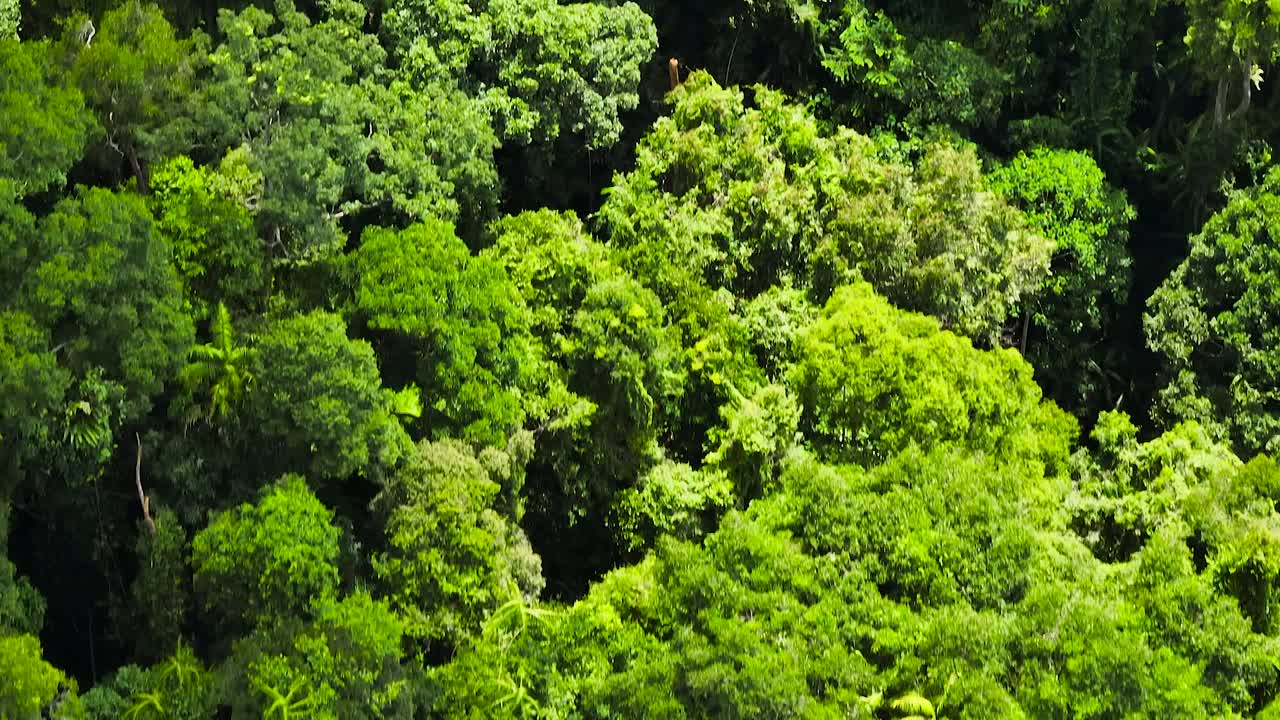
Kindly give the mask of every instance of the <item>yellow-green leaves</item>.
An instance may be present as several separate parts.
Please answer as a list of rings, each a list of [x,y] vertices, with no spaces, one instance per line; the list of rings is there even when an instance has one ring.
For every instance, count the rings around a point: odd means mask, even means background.
[[[313,603],[333,598],[337,590],[338,531],[332,524],[333,514],[310,492],[301,476],[286,476],[265,491],[258,503],[242,505],[218,516],[210,525],[195,536],[192,543],[192,563],[195,573],[196,590],[205,608],[230,629],[243,630],[306,613]]]
[[[811,444],[832,459],[874,465],[913,444],[926,448],[941,444],[955,444],[1009,459],[1034,460],[1053,470],[1064,463],[1075,431],[1074,423],[1057,408],[1041,401],[1040,388],[1031,380],[1031,368],[1012,350],[977,351],[968,340],[940,329],[933,319],[895,309],[863,282],[837,290],[820,318],[799,336],[799,359],[789,378],[803,409],[801,427]]]
[[[0,631],[0,718],[19,718],[40,717],[43,711],[65,713],[64,717],[75,717],[79,709],[79,701],[74,691],[75,684],[61,672],[43,660],[41,646],[38,640],[30,635],[5,635]],[[72,691],[64,697],[59,698],[59,689],[69,687]]]

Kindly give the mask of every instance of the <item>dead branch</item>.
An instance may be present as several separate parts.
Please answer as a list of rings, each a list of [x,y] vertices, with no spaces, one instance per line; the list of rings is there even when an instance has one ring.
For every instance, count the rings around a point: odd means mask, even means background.
[[[154,537],[157,533],[157,529],[154,521],[150,513],[149,497],[144,492],[141,477],[142,447],[139,434],[135,433],[135,437],[137,442],[137,456],[135,468],[135,478],[137,491],[144,519],[150,533]]]

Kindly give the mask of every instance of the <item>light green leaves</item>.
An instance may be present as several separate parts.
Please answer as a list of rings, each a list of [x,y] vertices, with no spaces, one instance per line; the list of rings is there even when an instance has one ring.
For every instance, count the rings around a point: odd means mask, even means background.
[[[387,550],[374,560],[375,571],[395,608],[405,620],[405,633],[437,651],[458,646],[468,636],[477,632],[484,617],[514,596],[532,600],[542,588],[541,564],[513,519],[502,516],[494,509],[502,488],[472,451],[458,442],[422,442],[395,475],[391,476],[374,503],[385,523]]]
[[[21,20],[21,13],[19,5],[19,0],[0,0],[0,40],[17,38]]]
[[[1038,287],[1028,288],[1019,303],[1022,325],[1015,327],[1013,341],[1040,373],[1038,378],[1051,389],[1051,394],[1070,408],[1082,410],[1111,405],[1124,388],[1117,387],[1118,359],[1105,351],[1105,344],[1113,335],[1119,313],[1128,298],[1131,260],[1127,249],[1128,225],[1136,215],[1121,192],[1111,188],[1091,156],[1078,152],[1039,149],[1021,154],[992,174],[992,188],[1026,214],[1029,229],[1050,240],[1054,250],[1049,274]]]
[[[712,291],[722,288],[744,300],[789,281],[804,285],[821,301],[837,286],[862,278],[899,306],[932,314],[950,328],[992,345],[1017,301],[1039,286],[1048,273],[1052,244],[1028,227],[1024,216],[989,188],[973,148],[929,142],[915,167],[889,159],[889,149],[844,127],[825,133],[812,115],[777,92],[757,86],[750,107],[739,88],[722,88],[706,73],[695,73],[672,96],[672,116],[658,120],[638,149],[637,169],[616,179],[598,216],[603,231],[624,267],[658,293],[678,317]]]
[[[351,262],[356,282],[355,312],[374,329],[397,339],[411,354],[399,361],[411,367],[426,394],[426,425],[484,443],[499,444],[522,425],[526,414],[520,398],[535,362],[529,344],[528,311],[500,265],[489,255],[473,257],[448,222],[432,220],[398,231],[375,227],[369,228]]]
[[[941,444],[956,444],[1005,458],[1035,460],[1052,469],[1063,464],[1074,434],[1074,423],[1057,408],[1041,401],[1041,392],[1031,379],[1031,368],[1012,350],[979,351],[968,340],[941,330],[933,319],[895,309],[863,283],[837,290],[820,318],[799,336],[799,359],[788,380],[802,406],[801,427],[810,443],[830,458],[863,464],[877,464],[913,444],[926,448]]]
[[[288,475],[269,488],[255,505],[246,504],[219,515],[208,527],[195,535],[192,544],[192,563],[195,573],[195,589],[204,606],[231,629],[247,629],[279,618],[304,615],[314,603],[335,597],[337,587],[338,530],[332,525],[333,514],[310,491],[301,477]]]
[[[229,312],[224,304],[219,303],[210,325],[211,343],[194,346],[187,364],[179,374],[179,379],[189,394],[206,396],[204,413],[200,413],[199,401],[191,406],[193,416],[188,417],[189,422],[201,414],[204,420],[219,423],[234,420],[245,395],[247,387],[252,381],[252,351],[239,343],[234,333]]]
[[[0,717],[9,718],[40,717],[44,711],[66,713],[62,716],[74,717],[79,709],[79,701],[74,692],[74,682],[43,660],[40,642],[31,635],[0,635]],[[59,689],[70,685],[72,691],[65,697],[59,697]]]
[[[394,53],[419,83],[447,76],[484,99],[493,112],[499,133],[508,142],[550,144],[562,135],[581,138],[590,148],[601,149],[616,144],[622,133],[621,115],[637,106],[642,64],[651,57],[658,43],[652,21],[633,3],[614,4],[594,3],[559,4],[556,0],[488,0],[464,4],[456,0],[392,0],[386,11],[384,32]]]

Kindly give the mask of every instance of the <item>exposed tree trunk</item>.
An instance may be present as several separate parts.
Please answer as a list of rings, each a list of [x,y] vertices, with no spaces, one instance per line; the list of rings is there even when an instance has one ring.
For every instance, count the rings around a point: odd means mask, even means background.
[[[144,492],[141,477],[142,447],[139,434],[135,433],[135,437],[137,442],[137,452],[135,470],[135,477],[136,487],[142,511],[144,520],[152,537],[156,535],[157,529],[154,521],[150,513],[149,499]]]
[[[1226,109],[1230,85],[1228,76],[1219,79],[1214,107],[1214,128],[1220,128],[1226,123],[1232,122],[1247,112],[1251,105],[1252,94],[1251,73],[1254,64],[1251,58],[1243,62],[1241,68],[1241,97],[1236,107],[1228,114]]]
[[[126,155],[129,161],[137,182],[139,192],[146,196],[150,194],[148,171],[144,161],[139,158],[136,149],[131,142],[126,145]]]
[[[1231,112],[1227,119],[1228,122],[1233,121],[1248,111],[1251,103],[1252,88],[1251,83],[1251,74],[1254,62],[1250,59],[1243,64],[1242,71],[1242,97],[1236,109]]]

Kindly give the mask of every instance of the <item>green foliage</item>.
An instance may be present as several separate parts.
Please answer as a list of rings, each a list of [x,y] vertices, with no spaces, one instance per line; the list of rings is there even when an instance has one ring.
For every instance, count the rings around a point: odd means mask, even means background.
[[[7,503],[0,505],[0,634],[8,634],[12,633],[34,635],[39,633],[42,627],[45,610],[45,601],[24,577],[17,575],[15,566],[8,560],[7,553],[10,509]]]
[[[722,408],[721,413],[725,421],[725,427],[713,429],[712,436],[719,445],[706,459],[710,466],[723,469],[732,479],[739,508],[771,489],[781,460],[796,443],[801,411],[795,399],[780,385],[768,385],[758,390],[750,397],[738,396],[733,403]]]
[[[448,222],[434,221],[416,224],[400,232],[379,228],[368,229],[352,263],[357,282],[355,309],[371,328],[405,338],[408,350],[417,356],[416,376],[429,399],[423,425],[481,443],[499,443],[524,424],[520,392],[528,381],[530,360],[528,311],[502,267],[487,255],[473,257]]]
[[[0,39],[16,39],[20,28],[21,20],[21,11],[17,0],[0,0]]]
[[[575,215],[542,210],[504,218],[493,225],[492,231],[496,238],[493,247],[485,252],[500,262],[530,310],[532,330],[549,350],[557,352],[570,334],[573,310],[580,307],[588,291],[596,282],[620,273],[612,264],[607,249],[592,239]]]
[[[266,259],[249,211],[256,204],[261,177],[238,177],[237,156],[228,155],[217,170],[195,167],[189,158],[180,155],[155,167],[151,180],[152,197],[151,204],[159,230],[172,241],[174,249],[174,264],[188,294],[200,315],[212,314],[215,303],[226,302],[238,309],[251,309],[258,305],[267,283]]]
[[[60,48],[71,77],[84,95],[86,103],[96,114],[105,134],[103,152],[116,167],[124,160],[140,191],[148,192],[151,165],[181,141],[184,128],[174,121],[182,115],[177,109],[186,101],[191,88],[192,42],[180,39],[157,6],[129,0],[104,14],[94,33],[87,33],[91,20],[82,16],[68,23]]]
[[[57,440],[56,428],[64,394],[71,384],[69,373],[58,366],[56,356],[49,351],[48,331],[38,326],[26,312],[0,312],[0,429],[0,461],[15,473],[23,462]]]
[[[1028,230],[1023,216],[988,188],[974,150],[930,142],[915,169],[886,158],[885,147],[846,128],[825,134],[811,114],[766,87],[754,88],[754,107],[747,107],[740,89],[719,87],[705,72],[691,76],[674,94],[672,116],[658,120],[638,149],[637,170],[616,179],[598,218],[626,268],[677,308],[700,296],[700,287],[725,288],[746,300],[788,279],[805,280],[820,301],[838,285],[863,278],[900,306],[936,315],[944,324],[972,337],[991,342],[1020,298],[1040,285],[1048,270],[1051,243]]]
[[[1221,78],[1225,83],[1227,74],[1234,74],[1243,78],[1246,89],[1256,65],[1273,62],[1280,54],[1275,47],[1280,39],[1280,9],[1273,4],[1256,0],[1182,0],[1190,19],[1184,40],[1193,59],[1197,61],[1201,74],[1212,80]]]
[[[528,309],[529,329],[537,348],[529,352],[530,372],[534,390],[525,396],[528,415],[546,430],[559,431],[584,425],[594,410],[590,403],[567,389],[568,376],[565,367],[573,351],[573,319],[591,287],[601,280],[620,275],[606,248],[592,239],[575,215],[542,210],[504,218],[492,226],[495,244],[482,253],[500,264]]]
[[[664,400],[677,394],[680,380],[675,364],[673,341],[665,326],[663,308],[655,295],[635,281],[625,277],[600,281],[589,289],[573,318],[573,334],[566,352],[570,389],[596,405],[584,438],[575,434],[553,440],[571,444],[558,459],[560,476],[569,484],[568,495],[585,502],[606,502],[615,490],[630,484],[653,455],[666,408]]]
[[[1277,105],[1270,96],[1280,24],[1273,0],[983,0],[971,3],[781,0],[596,0],[162,0],[0,0],[0,720],[36,718],[675,718],[1235,718],[1276,716],[1280,676],[1280,466],[1263,454],[1276,446],[1275,261]],[[1138,302],[1176,267],[1146,308],[1150,357],[1137,345]],[[77,702],[75,683],[43,658],[40,647],[97,685]],[[1093,434],[1077,445],[1075,420],[1042,398],[1060,400]]]
[[[1052,241],[1054,255],[1048,279],[1021,304],[1025,322],[1034,323],[1038,334],[1035,342],[1021,341],[1024,353],[1052,390],[1053,396],[1076,408],[1094,408],[1113,397],[1112,386],[1117,369],[1095,361],[1098,344],[1108,341],[1119,310],[1128,299],[1131,260],[1127,250],[1128,224],[1135,214],[1121,193],[1108,186],[1104,176],[1091,157],[1085,153],[1041,149],[1019,155],[992,175],[992,186],[1025,212],[1031,229]]]
[[[800,276],[799,265],[821,232],[824,208],[819,203],[824,185],[837,183],[843,164],[866,162],[857,143],[823,138],[814,118],[776,92],[757,87],[754,107],[748,109],[739,88],[722,88],[707,73],[696,73],[671,95],[673,113],[654,124],[637,150],[636,171],[617,177],[598,216],[604,233],[627,269],[671,303],[686,302],[699,286],[724,287],[749,298],[788,275]]]
[[[98,189],[84,189],[59,203],[53,213],[40,221],[38,234],[28,239],[28,269],[19,287],[19,302],[49,334],[48,342],[58,349],[59,364],[83,382],[96,372],[112,401],[120,404],[119,414],[112,414],[109,423],[129,421],[145,413],[166,382],[173,377],[194,335],[191,321],[184,311],[179,284],[169,263],[171,251],[168,242],[156,230],[144,201],[137,196]],[[85,410],[96,415],[109,410],[99,404]],[[92,401],[88,393],[72,401]]]
[[[240,645],[231,667],[236,668],[227,683],[232,689],[233,711],[257,718],[342,718],[411,718],[413,707],[401,661],[402,623],[382,601],[372,599],[367,593],[359,592],[338,600],[332,598],[317,602],[313,608],[314,620],[304,625],[293,623]]]
[[[695,470],[687,465],[667,461],[654,466],[641,477],[636,486],[620,492],[616,500],[613,522],[623,547],[632,550],[652,547],[659,536],[669,536],[684,540],[696,540],[713,528],[722,513],[733,505],[736,494],[732,482],[725,474],[714,470]]]
[[[977,340],[994,344],[995,334],[1023,296],[1033,292],[1045,279],[1052,249],[1050,242],[1029,229],[1023,216],[988,188],[973,148],[934,144],[927,147],[915,170],[913,190],[897,204],[904,206],[901,214],[885,213],[862,198],[843,207],[833,235],[838,248],[860,260],[864,256],[871,267],[861,269],[863,276],[893,303],[937,317],[946,326]],[[892,261],[877,258],[878,243],[886,243]],[[835,276],[848,279],[847,272]],[[910,239],[901,238],[903,229]]]
[[[194,346],[191,350],[189,361],[179,374],[178,379],[193,398],[196,394],[208,396],[205,403],[193,400],[187,418],[190,423],[200,416],[208,422],[225,422],[234,420],[253,376],[249,368],[253,359],[252,350],[237,343],[229,312],[224,304],[219,303],[210,324],[211,343]],[[200,412],[200,404],[206,405],[204,412]]]
[[[541,564],[518,525],[494,509],[502,489],[471,450],[457,441],[423,442],[388,481],[374,503],[384,521],[388,550],[375,558],[374,569],[398,613],[405,619],[405,633],[432,648],[452,648],[477,631],[484,617],[513,596],[533,600],[542,588]]]
[[[1233,473],[1242,463],[1228,448],[1214,442],[1202,428],[1193,423],[1182,424],[1150,442],[1139,443],[1136,428],[1123,413],[1102,413],[1091,435],[1099,448],[1092,454],[1079,453],[1074,459],[1077,493],[1073,499],[1072,510],[1078,532],[1090,542],[1099,556],[1109,560],[1122,560],[1141,546],[1142,542],[1170,523],[1182,522],[1181,509],[1191,496],[1215,478]]]
[[[192,606],[191,591],[191,571],[188,564],[190,552],[187,534],[172,511],[153,511],[156,535],[140,532],[135,547],[138,564],[137,574],[130,588],[131,624],[138,629],[133,639],[137,657],[157,662],[173,652],[184,653],[182,642]],[[174,672],[182,671],[181,667],[175,666]]]
[[[245,628],[307,613],[314,603],[335,597],[337,586],[338,531],[332,524],[333,515],[310,491],[301,477],[288,475],[266,489],[256,505],[245,504],[219,515],[192,539],[192,561],[196,593],[205,609],[232,628]]]
[[[1188,422],[1146,443],[1137,442],[1136,429],[1123,414],[1104,414],[1093,434],[1099,450],[1092,456],[1077,456],[1075,491],[1069,505],[1075,526],[1092,546],[1095,553],[1106,559],[1122,559],[1140,549],[1144,554],[1153,543],[1181,543],[1185,553],[1197,552],[1205,575],[1223,595],[1234,596],[1253,631],[1272,635],[1280,602],[1275,594],[1280,585],[1280,520],[1270,499],[1280,481],[1280,473],[1271,459],[1262,456],[1245,465],[1226,447],[1213,441],[1201,427]],[[1250,642],[1240,649],[1240,655],[1251,653]],[[1249,662],[1236,658],[1232,664],[1239,665]],[[1251,677],[1259,671],[1250,668]]]
[[[145,669],[135,665],[122,666],[109,678],[85,694],[83,701],[88,718],[96,719],[122,718],[126,720],[202,720],[215,711],[215,678],[186,644],[179,644],[169,655],[154,665]]]
[[[491,162],[496,141],[480,103],[461,94],[446,79],[415,89],[392,81],[377,39],[358,30],[342,12],[314,23],[288,0],[275,2],[275,17],[253,6],[238,13],[220,11],[218,25],[226,41],[211,52],[201,69],[202,86],[193,103],[200,114],[200,133],[219,153],[242,147],[250,168],[264,179],[255,218],[274,257],[280,262],[304,264],[334,257],[344,244],[339,219],[375,210],[398,218],[486,221],[496,201],[497,178]]]
[[[799,336],[800,358],[788,378],[802,409],[800,427],[809,442],[826,456],[843,461],[876,464],[913,444],[924,448],[953,443],[1002,458],[1035,460],[1051,471],[1064,465],[1076,424],[1053,405],[1042,401],[1040,390],[1031,379],[1031,368],[1012,350],[977,351],[967,340],[941,329],[933,319],[895,309],[863,282],[837,290],[818,320]]]
[[[13,719],[35,717],[82,718],[83,714],[76,692],[75,683],[58,670],[44,661],[39,640],[29,635],[0,635],[0,717]]]
[[[349,339],[340,316],[319,311],[272,321],[255,337],[250,375],[254,378],[253,388],[247,395],[241,423],[250,431],[241,442],[258,457],[265,476],[281,472],[304,472],[314,480],[341,480],[357,473],[376,473],[378,466],[393,463],[404,435],[397,420],[390,414],[390,393],[383,389],[373,349],[364,341]]]
[[[0,1],[0,119],[0,177],[14,182],[17,194],[23,195],[62,185],[69,170],[79,157],[94,127],[94,122],[79,91],[64,84],[52,63],[48,46],[35,43],[20,43],[3,30],[7,13],[13,12],[16,21],[16,3],[9,9]]]
[[[390,0],[384,18],[383,33],[409,76],[421,83],[442,76],[462,77],[464,87],[485,99],[505,140],[521,143],[549,143],[563,134],[582,138],[588,147],[600,149],[617,143],[622,133],[621,115],[637,106],[641,65],[651,57],[658,43],[652,22],[635,4],[592,3],[560,4],[555,0],[489,0],[467,3],[456,0]]]
[[[1169,425],[1178,420],[1195,420],[1219,437],[1227,437],[1240,454],[1247,455],[1280,448],[1280,417],[1277,413],[1276,338],[1276,299],[1270,289],[1280,267],[1280,232],[1273,227],[1280,214],[1280,172],[1271,172],[1260,186],[1234,194],[1229,204],[1206,223],[1202,231],[1191,238],[1188,256],[1150,298],[1145,324],[1148,343],[1165,361],[1165,384],[1156,403],[1157,415]]]

